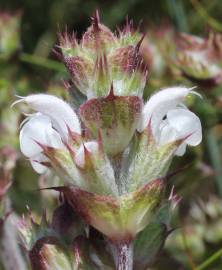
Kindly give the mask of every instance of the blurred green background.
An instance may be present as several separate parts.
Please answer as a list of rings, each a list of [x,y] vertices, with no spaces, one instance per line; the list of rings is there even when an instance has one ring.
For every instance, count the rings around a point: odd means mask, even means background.
[[[14,95],[24,95],[35,92],[49,92],[67,98],[67,93],[61,81],[70,77],[52,50],[57,43],[57,33],[67,28],[70,32],[74,30],[79,38],[90,24],[90,18],[97,8],[101,12],[101,21],[113,30],[124,25],[127,16],[134,21],[135,26],[141,23],[142,32],[147,32],[148,38],[168,25],[175,31],[180,31],[203,36],[211,29],[218,32],[222,32],[222,0],[216,0],[158,0],[134,0],[122,1],[108,0],[104,1],[60,0],[23,0],[0,0],[0,12],[9,12],[15,19],[13,26],[8,26],[5,22],[0,25],[0,40],[5,39],[3,32],[9,33],[11,27],[15,30],[9,43],[5,45],[0,45],[0,108],[0,148],[8,146],[17,152],[16,162],[12,171],[13,184],[9,192],[13,209],[20,214],[27,212],[26,204],[38,215],[46,205],[54,205],[54,197],[50,194],[40,194],[39,190],[39,176],[34,173],[29,164],[18,150],[18,127],[23,118],[16,109],[8,108],[15,99]],[[222,85],[218,85],[212,91],[197,89],[203,96],[203,100],[191,100],[190,104],[200,117],[203,125],[204,140],[202,146],[194,150],[190,148],[185,157],[175,160],[174,166],[171,171],[181,168],[191,163],[189,167],[177,176],[170,180],[170,186],[175,185],[177,191],[183,198],[178,209],[175,214],[174,227],[178,228],[169,239],[155,269],[171,270],[194,269],[202,269],[217,270],[222,269],[221,253],[222,241],[222,159],[221,153],[222,145],[222,91]],[[160,72],[150,73],[145,94],[146,97],[157,88],[177,84],[178,79]],[[213,263],[207,268],[197,268],[198,265],[216,255]],[[59,180],[49,174],[46,178],[54,183]],[[1,166],[4,167],[5,159],[10,158],[8,154],[1,158]],[[190,86],[194,86],[189,80],[184,79],[181,83]],[[40,178],[40,187],[44,187],[46,179]],[[159,43],[163,40],[153,39],[153,44]]]

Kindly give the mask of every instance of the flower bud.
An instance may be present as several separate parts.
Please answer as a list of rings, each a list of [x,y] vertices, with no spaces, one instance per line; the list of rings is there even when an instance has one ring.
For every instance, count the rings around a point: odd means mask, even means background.
[[[63,60],[71,76],[74,83],[79,90],[89,98],[98,97],[102,97],[108,95],[110,84],[113,82],[115,94],[124,96],[131,95],[136,95],[141,96],[146,82],[147,71],[139,52],[144,36],[142,36],[137,32],[127,27],[116,36],[106,27],[99,22],[99,18],[98,14],[92,18],[92,24],[84,34],[79,45],[74,36],[70,37],[69,38],[66,32],[60,39],[60,45],[63,55]]]
[[[84,34],[82,38],[81,45],[86,48],[91,50],[94,52],[97,50],[101,52],[105,51],[108,48],[115,45],[115,37],[108,27],[100,23],[100,20],[98,10],[93,18],[92,16],[92,24],[87,30]]]
[[[69,72],[70,75],[77,88],[84,94],[85,94],[86,96],[89,91],[90,87],[90,78],[92,77],[93,73],[93,67],[94,67],[93,63],[89,58],[82,56],[72,56],[70,57],[64,57],[64,63]]]

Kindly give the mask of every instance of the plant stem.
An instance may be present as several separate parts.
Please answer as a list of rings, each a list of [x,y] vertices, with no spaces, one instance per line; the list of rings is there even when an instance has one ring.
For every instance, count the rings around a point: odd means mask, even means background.
[[[132,244],[128,243],[123,243],[125,244],[119,244],[117,247],[117,254],[118,258],[117,259],[117,270],[132,270],[133,268],[133,248]]]
[[[207,268],[207,267],[213,263],[218,259],[221,257],[222,257],[222,249],[221,249],[215,253],[211,256],[199,266],[194,270],[203,270]]]
[[[201,4],[200,1],[196,0],[190,0],[192,5],[193,5],[193,6],[197,11],[202,18],[214,29],[218,31],[221,31],[222,29],[222,24],[218,21],[209,15],[207,11],[204,7],[205,6]]]

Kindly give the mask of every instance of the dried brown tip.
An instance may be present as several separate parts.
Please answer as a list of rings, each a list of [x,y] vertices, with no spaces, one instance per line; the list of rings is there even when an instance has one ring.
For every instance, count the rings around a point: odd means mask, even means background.
[[[123,33],[129,33],[133,32],[134,26],[132,18],[130,21],[128,16],[127,14],[126,19],[126,24],[123,30]]]
[[[100,30],[99,26],[100,22],[100,17],[99,10],[97,9],[94,15],[94,16],[91,17],[93,27],[96,32]]]
[[[144,39],[146,35],[146,33],[143,33],[143,34],[141,38],[136,45],[135,49],[138,53],[139,51],[139,50]]]
[[[110,88],[108,96],[106,98],[107,100],[111,100],[111,101],[115,99],[116,97],[114,93],[114,88],[113,83],[112,81]]]

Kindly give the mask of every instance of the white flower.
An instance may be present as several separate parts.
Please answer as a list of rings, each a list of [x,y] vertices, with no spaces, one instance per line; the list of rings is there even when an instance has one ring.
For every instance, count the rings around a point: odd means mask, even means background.
[[[201,124],[199,118],[195,114],[188,110],[184,104],[186,96],[191,93],[197,94],[190,89],[183,87],[171,87],[163,90],[153,95],[149,100],[144,106],[139,124],[137,129],[141,132],[146,128],[149,123],[151,124],[151,129],[157,143],[161,145],[181,139],[185,141],[180,145],[175,154],[177,155],[181,155],[185,154],[186,144],[194,146],[199,144],[202,139],[202,131]]]
[[[59,98],[55,96],[44,94],[35,94],[37,95],[32,95],[22,98],[14,103],[15,104],[19,102],[23,102],[27,104],[32,109],[37,112],[39,112],[49,117],[50,118],[54,128],[60,133],[63,138],[63,139],[67,139],[68,133],[67,126],[69,127],[71,131],[81,134],[81,128],[80,123],[78,117],[74,111],[70,106],[69,104]]]
[[[23,98],[15,103],[22,102],[27,103],[29,107],[38,112],[28,117],[20,132],[20,147],[23,154],[30,159],[32,165],[35,170],[39,173],[44,173],[48,169],[44,166],[44,162],[48,162],[48,158],[43,154],[43,148],[38,144],[49,146],[54,148],[65,149],[63,142],[68,140],[68,130],[67,125],[71,131],[76,133],[81,134],[81,129],[79,120],[76,114],[68,104],[62,100],[54,96],[42,94],[33,95]]]
[[[21,151],[25,156],[29,158],[34,169],[39,173],[45,172],[46,167],[41,164],[41,162],[45,162],[49,160],[42,154],[43,150],[41,146],[38,143],[56,148],[63,148],[64,146],[61,138],[58,132],[53,129],[51,121],[49,117],[40,113],[37,113],[27,119],[26,123],[23,126],[20,132],[20,145]]]

